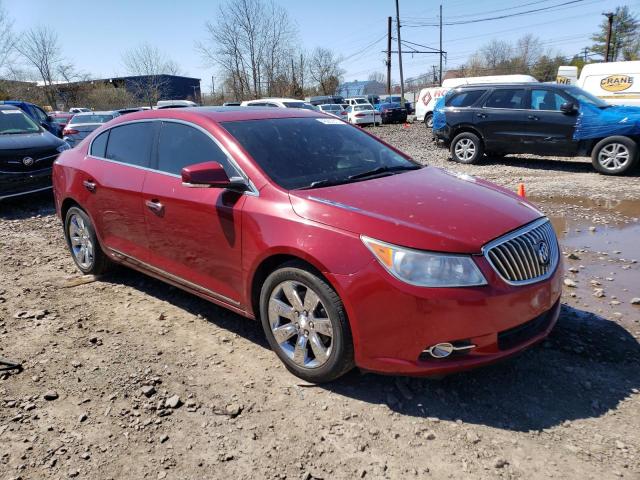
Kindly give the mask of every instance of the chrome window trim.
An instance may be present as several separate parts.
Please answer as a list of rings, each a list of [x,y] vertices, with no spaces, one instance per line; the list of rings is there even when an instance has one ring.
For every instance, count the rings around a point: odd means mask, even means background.
[[[131,124],[147,122],[170,122],[182,124],[197,129],[209,137],[222,151],[232,165],[248,184],[249,190],[243,192],[243,194],[259,197],[259,191],[249,177],[238,164],[226,147],[219,142],[212,134],[202,127],[191,122],[179,119],[163,118],[143,119],[135,120],[119,123],[100,132],[100,134],[93,137],[89,145],[86,156],[95,159],[114,163],[144,170],[155,173],[158,173],[172,177],[181,179],[181,175],[179,175],[148,167],[141,166],[93,155],[91,153],[93,143],[97,137],[106,132],[118,127]]]
[[[547,223],[551,224],[549,218],[544,216],[509,233],[491,241],[484,245],[481,250],[482,254],[496,274],[506,283],[513,286],[522,286],[540,282],[548,279],[555,274],[560,264],[560,256],[561,252],[557,237],[555,234],[556,248],[558,253],[555,259],[551,259],[556,263],[545,274],[528,280],[512,281],[502,276],[498,270],[494,266],[492,261],[489,257],[489,251],[493,248],[520,236],[525,233],[533,230]]]
[[[112,256],[121,257],[175,282],[183,285],[187,287],[205,294],[224,302],[237,307],[240,306],[240,302],[215,292],[200,285],[189,281],[183,278],[168,272],[138,259],[119,250],[109,247]]]

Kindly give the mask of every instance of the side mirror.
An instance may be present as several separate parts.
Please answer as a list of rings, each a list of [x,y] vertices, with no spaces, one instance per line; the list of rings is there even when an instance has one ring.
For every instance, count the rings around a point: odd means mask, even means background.
[[[241,191],[247,190],[248,186],[243,178],[237,177],[229,178],[223,167],[218,162],[212,161],[188,166],[183,168],[181,172],[182,182],[184,186],[191,187],[198,187],[205,188],[209,187],[229,189]]]
[[[565,114],[571,114],[575,113],[577,109],[574,103],[570,102],[564,102],[560,107],[560,111]]]

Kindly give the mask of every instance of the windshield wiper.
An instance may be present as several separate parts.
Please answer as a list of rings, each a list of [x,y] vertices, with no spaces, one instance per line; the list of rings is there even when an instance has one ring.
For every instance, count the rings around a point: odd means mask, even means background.
[[[349,183],[349,178],[339,180],[331,179],[319,180],[313,182],[309,185],[297,188],[297,190],[303,190],[317,188],[332,186],[338,185],[346,183]]]
[[[416,165],[410,166],[395,166],[391,167],[387,166],[383,166],[367,171],[347,177],[348,180],[356,180],[363,179],[389,173],[410,170],[415,170],[423,167]]]

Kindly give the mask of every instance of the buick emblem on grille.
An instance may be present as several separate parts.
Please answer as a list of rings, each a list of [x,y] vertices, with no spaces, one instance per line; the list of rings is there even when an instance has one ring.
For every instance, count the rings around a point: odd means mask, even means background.
[[[543,240],[540,240],[536,248],[538,259],[541,265],[548,265],[550,261],[550,251],[549,246],[547,242]]]
[[[24,157],[22,160],[23,165],[27,167],[29,167],[33,165],[35,161],[34,160],[32,157]]]

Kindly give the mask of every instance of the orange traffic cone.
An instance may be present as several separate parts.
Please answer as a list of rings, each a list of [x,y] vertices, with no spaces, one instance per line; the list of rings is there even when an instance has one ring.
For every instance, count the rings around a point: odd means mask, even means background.
[[[519,183],[518,185],[517,192],[518,196],[525,198],[526,196],[524,183]]]
[[[404,123],[403,126],[404,129],[406,129],[410,128],[410,124],[408,123]]]

